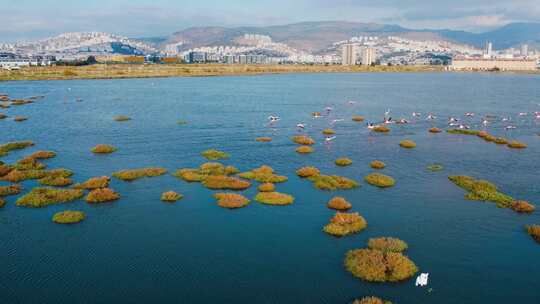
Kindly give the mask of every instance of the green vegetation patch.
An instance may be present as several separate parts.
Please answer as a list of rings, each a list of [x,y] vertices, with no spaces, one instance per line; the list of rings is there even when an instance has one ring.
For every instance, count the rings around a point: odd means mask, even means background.
[[[170,191],[162,193],[161,197],[161,201],[168,202],[175,202],[183,198],[183,195],[173,191]]]
[[[294,197],[290,195],[282,193],[276,192],[260,192],[255,196],[255,200],[261,203],[271,205],[280,205],[278,206],[288,205],[292,204],[294,201]]]
[[[116,149],[114,146],[106,144],[99,144],[97,145],[91,149],[91,152],[97,154],[109,154],[114,152],[117,151],[117,147]]]
[[[484,201],[488,201],[496,203],[498,207],[503,208],[510,208],[515,200],[513,198],[498,191],[497,187],[492,183],[488,181],[484,180],[477,180],[469,176],[448,176],[449,180],[455,184],[468,192],[465,196],[466,200]]]
[[[53,215],[52,221],[59,224],[71,224],[78,223],[84,220],[85,218],[85,213],[81,211],[79,211],[65,210],[67,211],[59,212]]]
[[[445,168],[440,164],[432,164],[428,166],[427,165],[427,170],[434,172],[442,171]]]
[[[27,194],[17,199],[16,204],[18,206],[37,208],[45,207],[49,205],[69,202],[81,198],[84,194],[82,190],[76,189],[59,189],[44,187],[38,187],[33,189]]]
[[[259,184],[258,191],[261,192],[274,192],[275,190],[275,185],[272,183],[270,183],[266,182],[268,183],[264,183],[260,185]]]
[[[397,238],[389,237],[380,237],[378,238],[370,238],[368,242],[368,248],[385,252],[401,252],[405,251],[408,247],[407,243]]]
[[[23,149],[34,145],[35,144],[31,141],[20,141],[16,142],[10,142],[0,145],[0,156],[4,156],[8,154],[10,151]]]
[[[461,129],[450,129],[446,131],[448,132],[446,133],[453,134],[469,135],[473,135],[478,136],[478,134],[481,132],[477,130]]]
[[[369,184],[378,187],[382,188],[386,188],[391,187],[395,185],[395,180],[391,177],[390,176],[379,173],[371,173],[364,177],[364,180]]]
[[[407,257],[401,253],[391,252],[386,252],[378,250],[368,249],[358,249],[348,251],[345,258],[345,268],[356,277],[369,282],[396,282],[405,280],[413,276],[418,270],[417,266]]]
[[[315,143],[315,142],[311,137],[304,135],[298,135],[292,137],[292,141],[297,144],[302,145],[308,146],[316,144]]]
[[[527,145],[524,143],[515,140],[510,142],[506,145],[510,148],[515,149],[523,149],[527,148]]]
[[[336,175],[315,175],[317,176],[312,176],[307,179],[313,182],[314,187],[323,190],[327,190],[331,191],[338,190],[344,190],[351,189],[359,187],[359,183],[354,180],[344,177]]]
[[[526,230],[529,235],[537,242],[540,244],[540,225],[529,225],[531,226],[526,226]]]
[[[114,116],[114,120],[118,122],[122,122],[131,120],[132,119],[128,116],[124,115],[116,115],[118,116]]]
[[[78,189],[82,189],[91,190],[101,188],[107,188],[109,184],[110,180],[110,177],[106,176],[103,176],[99,177],[93,177],[82,183],[75,184],[72,188]]]
[[[354,162],[351,159],[347,158],[338,158],[337,160],[336,158],[335,164],[338,166],[342,166],[342,167],[351,165]]]
[[[410,140],[404,140],[399,143],[399,144],[402,148],[411,149],[415,148],[416,147],[416,143],[414,141]]]
[[[201,183],[207,188],[215,190],[226,190],[224,189],[233,190],[244,190],[250,187],[251,183],[247,181],[238,178],[225,175],[208,175]]]
[[[328,224],[322,229],[328,234],[339,237],[348,235],[358,233],[363,230],[367,227],[367,221],[358,213],[347,213],[337,212],[330,220],[329,224]]]
[[[123,170],[115,172],[111,175],[121,180],[127,181],[131,181],[146,177],[154,177],[162,175],[168,171],[164,168],[156,167],[149,167],[147,168],[136,169],[128,170]]]
[[[328,128],[329,129],[325,129],[321,132],[325,135],[334,135],[336,133],[335,130]]]
[[[375,160],[370,163],[370,167],[374,169],[384,169],[386,166],[387,165],[383,162],[378,160]]]
[[[22,186],[18,184],[14,184],[12,185],[4,186],[0,186],[0,197],[15,195],[19,194],[22,190]]]
[[[92,190],[87,195],[85,200],[89,203],[93,204],[109,202],[117,200],[120,198],[120,195],[113,190],[109,188],[100,188]]]
[[[334,197],[327,203],[327,207],[331,209],[342,211],[344,211],[348,210],[353,207],[352,206],[345,198],[341,197]]]
[[[307,166],[299,169],[296,172],[297,175],[302,178],[307,178],[320,175],[320,171],[318,168],[311,166]]]
[[[285,176],[275,174],[273,168],[269,166],[264,165],[260,167],[250,171],[239,174],[239,176],[246,179],[255,180],[262,183],[280,183],[285,182],[289,179]]]
[[[222,151],[217,150],[213,149],[208,149],[210,150],[203,151],[201,154],[201,155],[209,160],[214,160],[227,159],[231,156],[230,155]]]
[[[212,175],[216,176],[223,175],[227,176],[238,173],[238,169],[233,166],[224,166],[223,164],[215,162],[203,163],[199,168],[195,169],[191,169],[187,168],[178,170],[173,173],[173,176],[180,178],[188,182],[202,182]]]
[[[18,170],[22,171],[29,170],[41,170],[46,168],[46,165],[40,162],[34,158],[27,157],[17,161],[15,165],[13,167]]]
[[[7,174],[1,177],[0,180],[8,181],[14,183],[18,183],[26,180],[33,179],[39,179],[45,177],[48,173],[44,170],[28,170],[22,171],[18,170],[14,169],[16,170],[12,170]]]

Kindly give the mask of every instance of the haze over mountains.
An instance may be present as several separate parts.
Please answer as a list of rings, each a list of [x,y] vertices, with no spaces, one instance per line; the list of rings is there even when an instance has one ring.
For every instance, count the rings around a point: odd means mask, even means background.
[[[336,21],[322,21],[320,22],[307,22],[283,25],[255,27],[251,26],[237,27],[192,27],[174,33],[167,37],[137,38],[130,39],[112,34],[100,33],[96,36],[88,33],[69,33],[35,42],[13,44],[9,45],[5,44],[0,49],[5,51],[9,49],[16,50],[62,50],[82,48],[91,48],[103,49],[110,45],[108,49],[113,53],[148,53],[152,51],[166,50],[167,46],[174,45],[179,51],[208,46],[239,46],[238,38],[246,34],[257,34],[271,37],[272,41],[283,44],[295,49],[315,54],[323,53],[332,46],[335,42],[349,39],[355,36],[397,36],[410,39],[424,40],[447,41],[474,46],[480,48],[488,41],[492,41],[494,49],[504,49],[518,46],[523,43],[529,44],[530,48],[540,48],[540,23],[512,23],[495,30],[483,33],[473,33],[464,31],[446,30],[422,30],[408,29],[397,25]]]

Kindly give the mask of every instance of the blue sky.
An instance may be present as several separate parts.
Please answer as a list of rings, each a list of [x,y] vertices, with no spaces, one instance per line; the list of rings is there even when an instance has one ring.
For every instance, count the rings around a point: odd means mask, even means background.
[[[490,29],[512,22],[524,21],[531,22],[540,22],[540,0],[455,0],[451,1],[399,0],[283,0],[261,1],[235,0],[219,1],[213,0],[191,1],[154,0],[150,1],[132,0],[0,0],[1,12],[0,41],[8,42],[43,38],[65,32],[82,31],[104,31],[134,37],[163,36],[191,26],[216,25],[221,26],[254,25],[272,25],[305,21],[336,20],[398,24],[406,27],[417,28],[446,28],[479,31]]]

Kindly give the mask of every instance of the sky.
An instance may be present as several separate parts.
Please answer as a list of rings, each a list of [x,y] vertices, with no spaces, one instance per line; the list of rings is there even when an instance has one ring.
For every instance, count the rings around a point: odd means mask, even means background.
[[[205,0],[201,1],[169,0],[154,0],[150,1],[132,0],[0,0],[0,42],[9,42],[40,39],[66,32],[89,31],[102,31],[132,37],[147,37],[166,36],[174,32],[193,26],[236,26],[245,25],[256,26],[273,25],[307,21],[324,21],[333,20],[395,24],[410,28],[455,29],[482,32],[513,22],[540,22],[540,0],[455,0],[451,1],[399,0],[268,0],[264,1],[250,0]]]

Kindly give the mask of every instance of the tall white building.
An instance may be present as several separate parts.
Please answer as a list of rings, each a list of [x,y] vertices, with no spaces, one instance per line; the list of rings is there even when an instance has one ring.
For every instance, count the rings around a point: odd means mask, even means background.
[[[520,55],[525,57],[528,56],[528,45],[526,44],[522,44],[521,46]]]
[[[356,51],[357,46],[353,44],[344,44],[342,50],[342,65],[355,65],[357,60],[357,49]]]
[[[493,52],[492,47],[493,49],[492,44],[491,42],[486,42],[484,53],[485,56],[490,57],[492,56],[492,50]]]
[[[362,59],[361,61],[362,65],[366,65],[366,66],[370,65],[376,61],[376,56],[375,49],[370,47],[366,47],[368,48],[363,48],[362,51],[361,55]]]

